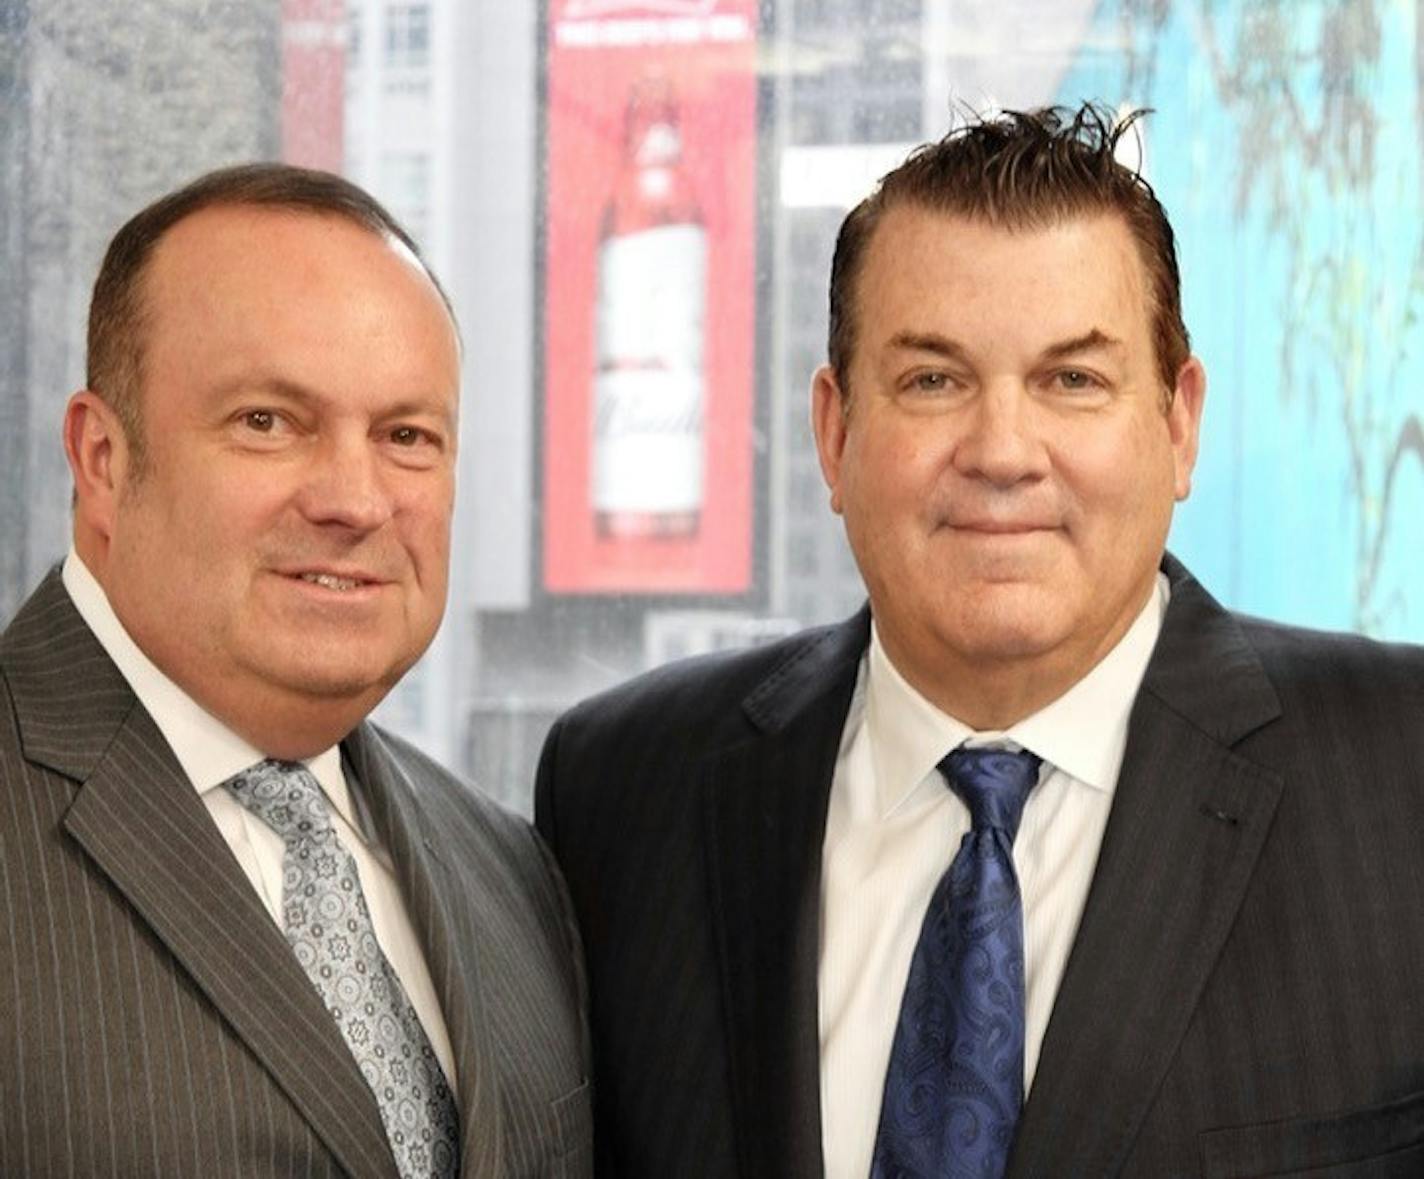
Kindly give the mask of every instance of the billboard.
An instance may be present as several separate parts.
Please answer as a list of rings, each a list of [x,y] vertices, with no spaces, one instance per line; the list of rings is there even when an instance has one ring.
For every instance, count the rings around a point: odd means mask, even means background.
[[[755,0],[548,0],[542,469],[542,561],[544,589],[555,594],[740,594],[750,588],[752,557],[756,129]]]
[[[289,163],[336,172],[342,171],[344,154],[345,55],[347,22],[344,0],[281,0],[282,37],[281,159]]]

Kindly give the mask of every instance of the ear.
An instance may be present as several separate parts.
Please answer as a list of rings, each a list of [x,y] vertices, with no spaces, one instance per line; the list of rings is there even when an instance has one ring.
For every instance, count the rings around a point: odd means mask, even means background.
[[[63,433],[65,451],[75,487],[75,528],[77,541],[84,533],[106,544],[112,534],[118,495],[128,477],[131,455],[121,422],[107,402],[90,390],[81,390],[71,397],[65,413]]]
[[[1167,411],[1168,425],[1174,460],[1174,489],[1176,501],[1187,499],[1191,489],[1191,478],[1198,452],[1200,426],[1206,387],[1206,375],[1200,360],[1192,355],[1182,366],[1178,373],[1172,401]]]
[[[842,511],[842,501],[840,488],[842,460],[847,436],[847,408],[842,390],[834,371],[829,365],[823,365],[814,374],[812,384],[812,423],[820,466],[826,483],[831,493],[831,509],[839,515]]]

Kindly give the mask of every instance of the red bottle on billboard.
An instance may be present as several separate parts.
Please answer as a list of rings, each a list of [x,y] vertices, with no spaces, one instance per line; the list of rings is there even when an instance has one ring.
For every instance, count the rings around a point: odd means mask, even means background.
[[[649,74],[634,84],[628,100],[624,149],[612,194],[603,216],[597,261],[590,501],[597,535],[604,538],[690,538],[699,530],[704,499],[704,435],[707,232],[684,163],[677,99],[666,78]]]

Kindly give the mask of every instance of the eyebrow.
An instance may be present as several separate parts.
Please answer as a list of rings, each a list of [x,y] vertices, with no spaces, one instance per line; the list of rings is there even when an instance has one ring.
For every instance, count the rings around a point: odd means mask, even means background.
[[[892,349],[927,352],[951,359],[968,361],[970,351],[957,341],[934,332],[914,332],[904,331],[893,335],[888,343]],[[1043,350],[1041,357],[1046,362],[1085,352],[1103,350],[1119,352],[1125,347],[1124,342],[1096,327],[1082,335],[1055,343]]]
[[[221,384],[216,391],[218,397],[225,398],[245,394],[263,395],[307,405],[317,405],[326,400],[314,391],[303,385],[276,376],[243,374]]]
[[[334,399],[299,383],[275,376],[265,376],[255,379],[248,377],[238,378],[221,386],[219,396],[229,397],[245,391],[299,404],[311,408],[318,408],[331,404]],[[406,398],[392,405],[382,416],[383,420],[434,413],[448,426],[452,427],[457,419],[458,407],[453,411],[423,403],[419,398]]]
[[[949,359],[968,360],[968,351],[964,346],[949,338],[932,332],[912,332],[902,331],[894,335],[889,342],[890,348],[902,350],[928,352],[943,356]]]
[[[1126,347],[1123,341],[1104,332],[1100,329],[1094,328],[1083,335],[1057,343],[1044,350],[1043,359],[1049,361],[1059,359],[1078,353],[1093,351],[1105,351],[1120,352]]]

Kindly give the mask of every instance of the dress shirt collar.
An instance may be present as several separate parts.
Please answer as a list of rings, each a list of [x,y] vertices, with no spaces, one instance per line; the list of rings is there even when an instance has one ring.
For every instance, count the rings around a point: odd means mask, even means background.
[[[886,815],[901,804],[931,772],[946,753],[968,740],[976,744],[997,743],[1028,749],[1049,764],[1093,788],[1109,793],[1114,790],[1125,749],[1131,708],[1157,639],[1170,594],[1168,579],[1159,572],[1156,587],[1136,619],[1112,650],[1085,676],[1060,697],[1002,732],[979,732],[938,709],[903,678],[886,653],[873,623],[868,658],[866,716],[876,782],[878,814]]]
[[[267,757],[198,704],[143,653],[117,617],[103,589],[72,547],[62,568],[62,581],[80,614],[170,745],[183,771],[201,796],[239,772]],[[331,805],[358,831],[363,827],[354,820],[352,802],[341,764],[339,748],[334,746],[303,762],[316,777]]]

